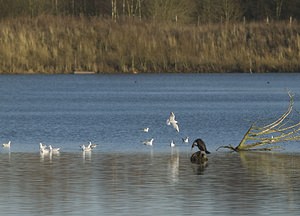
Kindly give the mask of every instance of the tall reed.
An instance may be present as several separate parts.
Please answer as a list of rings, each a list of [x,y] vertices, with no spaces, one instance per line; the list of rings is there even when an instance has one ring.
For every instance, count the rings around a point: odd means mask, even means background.
[[[25,17],[0,21],[0,73],[71,73],[75,71],[93,71],[98,73],[167,72],[294,72],[300,72],[300,39],[299,24],[288,25],[287,23],[246,23],[211,24],[196,26],[191,25],[169,24],[132,20],[126,20],[118,22],[103,18],[99,18],[40,16],[33,19]]]

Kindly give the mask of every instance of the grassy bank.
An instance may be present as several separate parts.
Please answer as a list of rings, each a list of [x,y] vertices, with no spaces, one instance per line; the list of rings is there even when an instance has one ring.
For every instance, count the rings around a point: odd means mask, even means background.
[[[35,18],[23,18],[4,20],[0,21],[0,73],[71,73],[75,71],[89,71],[110,73],[155,72],[247,72],[251,71],[256,72],[300,72],[300,25],[296,23],[272,23],[268,24],[262,23],[216,24],[212,25],[190,26],[171,24],[149,23],[131,20],[115,23],[109,19],[99,18],[81,18],[46,16],[42,16]]]

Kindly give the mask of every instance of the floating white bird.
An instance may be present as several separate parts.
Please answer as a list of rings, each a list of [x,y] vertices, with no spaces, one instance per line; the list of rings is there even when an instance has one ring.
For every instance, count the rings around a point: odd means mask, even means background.
[[[93,149],[91,148],[92,144],[91,143],[87,146],[84,145],[84,144],[80,146],[82,150],[82,151],[87,152],[89,152]]]
[[[41,144],[43,143],[38,144],[40,145],[40,153],[42,154],[46,154],[50,153],[50,150],[46,147],[48,146]]]
[[[174,112],[171,112],[169,117],[166,122],[168,126],[169,125],[172,125],[177,132],[179,132],[179,128],[178,123],[175,119],[175,115]]]
[[[145,132],[149,132],[149,127],[145,128],[142,130]]]
[[[46,149],[47,147],[47,146],[41,143],[39,143],[40,150],[41,149]]]
[[[49,154],[50,152],[50,150],[46,148],[44,149],[40,149],[40,153],[43,154]]]
[[[83,151],[87,152],[92,150],[90,147],[86,146],[84,144],[80,146],[82,150]]]
[[[40,145],[40,149],[44,149],[48,146],[41,144],[43,143],[38,144]]]
[[[154,138],[149,139],[151,140],[147,140],[142,143],[145,145],[152,146],[153,144]]]
[[[4,143],[1,145],[5,148],[10,148],[11,142],[10,140],[8,143]]]
[[[183,143],[188,143],[189,141],[189,137],[188,136],[184,138],[182,138]]]
[[[50,144],[49,147],[50,153],[59,153],[60,149],[61,148],[53,148]]]
[[[173,140],[172,140],[170,144],[170,147],[175,147],[175,144]]]
[[[97,146],[97,144],[92,144],[92,142],[89,142],[89,143],[88,147],[92,149],[96,148]]]

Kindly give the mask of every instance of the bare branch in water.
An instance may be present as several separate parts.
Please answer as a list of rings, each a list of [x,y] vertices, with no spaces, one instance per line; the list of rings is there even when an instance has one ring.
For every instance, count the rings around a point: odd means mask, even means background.
[[[230,149],[234,151],[254,150],[267,151],[272,150],[276,148],[281,148],[277,146],[273,146],[274,143],[280,143],[290,141],[296,141],[300,140],[300,134],[298,133],[300,130],[300,119],[298,119],[296,123],[290,120],[290,116],[293,110],[294,100],[294,94],[288,91],[289,99],[289,105],[286,111],[279,118],[272,122],[266,125],[260,126],[256,123],[252,124],[243,137],[238,146],[234,147],[230,145],[226,146],[220,146],[217,150],[221,148],[225,148]],[[268,145],[273,145],[269,147],[262,147]]]

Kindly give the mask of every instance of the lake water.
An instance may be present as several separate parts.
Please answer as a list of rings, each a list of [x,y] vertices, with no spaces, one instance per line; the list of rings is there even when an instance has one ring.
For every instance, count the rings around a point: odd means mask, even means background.
[[[175,215],[216,215],[271,215],[298,215],[300,208],[300,142],[281,143],[283,150],[272,152],[254,152],[234,153],[224,150],[215,151],[219,146],[231,144],[236,147],[252,122],[262,119],[274,119],[286,111],[288,104],[288,89],[295,93],[295,109],[300,110],[300,74],[157,74],[147,75],[0,75],[0,143],[12,141],[10,150],[1,147],[0,152],[0,215]],[[197,138],[202,138],[211,152],[207,166],[190,164],[191,142]],[[39,142],[61,148],[60,155],[39,155]],[[165,123],[171,110],[175,113],[180,127],[179,133]],[[79,146],[90,141],[99,145],[90,153],[81,153]],[[153,147],[142,145],[143,140],[154,138]],[[181,140],[185,136],[190,136],[190,144],[184,144]],[[176,148],[168,147],[172,139],[176,142]],[[147,134],[141,130],[146,127],[151,128]]]

